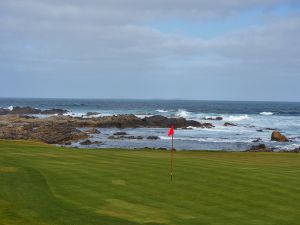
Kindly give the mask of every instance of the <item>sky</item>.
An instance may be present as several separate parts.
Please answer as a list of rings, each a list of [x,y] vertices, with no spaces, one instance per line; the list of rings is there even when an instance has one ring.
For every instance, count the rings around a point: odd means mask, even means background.
[[[0,0],[0,97],[101,98],[174,99],[226,100],[300,101],[300,0],[135,0]]]

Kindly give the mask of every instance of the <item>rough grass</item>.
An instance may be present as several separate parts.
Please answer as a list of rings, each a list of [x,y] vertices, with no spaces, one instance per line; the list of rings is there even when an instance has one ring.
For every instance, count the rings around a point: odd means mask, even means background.
[[[55,147],[39,143],[19,141],[0,141],[0,225],[16,225],[21,224],[36,225],[74,225],[139,224],[218,225],[294,225],[300,224],[300,154],[284,153],[192,152],[175,152],[175,175],[172,183],[169,177],[169,152],[165,151],[102,150],[84,150]]]

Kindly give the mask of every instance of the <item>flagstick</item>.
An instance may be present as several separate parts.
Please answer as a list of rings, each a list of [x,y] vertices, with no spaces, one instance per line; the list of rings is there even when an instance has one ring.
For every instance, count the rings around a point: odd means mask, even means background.
[[[170,152],[171,156],[171,166],[170,170],[171,182],[173,179],[172,180],[173,177],[173,151],[174,147],[173,149],[174,145],[174,135],[172,135],[172,141],[171,154]]]

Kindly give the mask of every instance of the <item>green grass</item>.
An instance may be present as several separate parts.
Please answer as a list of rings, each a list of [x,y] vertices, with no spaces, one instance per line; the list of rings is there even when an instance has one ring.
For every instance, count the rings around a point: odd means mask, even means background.
[[[19,141],[0,141],[0,225],[16,225],[21,224],[36,225],[54,225],[58,224],[73,225],[139,224],[206,225],[300,225],[300,154],[284,153],[208,152],[175,152],[175,173],[173,183],[169,179],[169,151],[90,150],[69,149],[31,142]]]

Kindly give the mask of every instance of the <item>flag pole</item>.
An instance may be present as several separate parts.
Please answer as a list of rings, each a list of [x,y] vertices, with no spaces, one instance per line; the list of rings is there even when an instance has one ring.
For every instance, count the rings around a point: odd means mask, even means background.
[[[174,142],[174,135],[172,135],[172,141],[171,154],[170,152],[171,156],[171,163],[170,161],[171,165],[170,170],[171,182],[173,179],[173,156]]]

